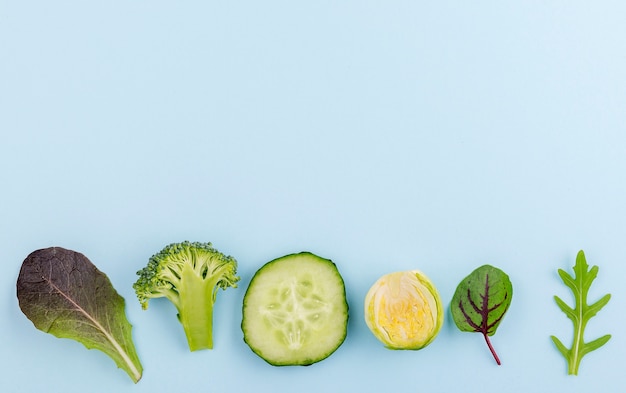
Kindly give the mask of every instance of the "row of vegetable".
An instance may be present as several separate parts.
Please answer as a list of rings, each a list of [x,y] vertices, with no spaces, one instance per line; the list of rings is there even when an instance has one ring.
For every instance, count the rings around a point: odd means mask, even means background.
[[[344,342],[347,334],[349,312],[344,281],[335,263],[308,251],[275,259],[262,266],[253,276],[244,295],[241,326],[244,340],[253,352],[273,366],[309,365],[327,358]],[[124,300],[113,287],[108,277],[81,253],[59,247],[51,247],[32,252],[23,262],[17,281],[17,296],[20,308],[38,329],[62,338],[74,339],[89,348],[103,351],[137,383],[141,378],[143,369],[132,339],[131,326],[126,317]],[[143,308],[147,308],[149,299],[165,297],[175,305],[191,351],[213,348],[213,309],[218,290],[238,286],[237,260],[220,252],[209,243],[185,242],[169,245],[149,259],[147,266],[137,272],[138,278],[133,287]],[[373,283],[364,300],[365,322],[375,337],[391,350],[418,350],[428,345],[437,337],[444,320],[443,302],[434,284],[425,274],[417,270],[388,273]],[[497,364],[502,364],[490,340],[512,304],[513,287],[508,275],[495,266],[483,265],[472,272],[458,284],[450,304],[452,319],[461,331],[481,333]],[[576,259],[573,276],[559,268],[560,279],[574,292],[575,304],[572,308],[555,295],[556,304],[574,324],[573,344],[568,349],[558,338],[551,336],[555,346],[568,362],[568,374],[576,375],[583,356],[607,343],[611,336],[606,335],[589,342],[583,341],[586,323],[611,299],[609,293],[590,306],[587,302],[587,294],[598,273],[598,266],[589,267],[581,250]]]

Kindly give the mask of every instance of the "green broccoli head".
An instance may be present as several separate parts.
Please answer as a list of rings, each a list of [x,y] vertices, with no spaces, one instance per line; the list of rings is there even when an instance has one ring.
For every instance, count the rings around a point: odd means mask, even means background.
[[[139,277],[133,286],[142,308],[146,309],[150,298],[166,297],[177,307],[179,320],[185,330],[190,350],[195,350],[212,348],[212,322],[213,306],[219,288],[236,287],[240,278],[236,275],[237,263],[233,257],[224,255],[212,247],[211,243],[205,243],[185,241],[181,243],[174,243],[167,246],[149,259],[147,266],[137,272]]]

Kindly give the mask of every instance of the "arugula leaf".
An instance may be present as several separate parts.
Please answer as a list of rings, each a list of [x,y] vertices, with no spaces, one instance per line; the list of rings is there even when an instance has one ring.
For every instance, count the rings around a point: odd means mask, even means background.
[[[564,357],[568,364],[568,374],[573,375],[577,375],[582,357],[586,354],[599,348],[608,342],[612,335],[608,334],[589,342],[584,342],[584,331],[589,319],[596,315],[598,311],[604,307],[610,299],[611,295],[607,294],[596,302],[590,305],[587,304],[587,297],[589,289],[593,281],[597,276],[599,270],[597,266],[593,266],[590,271],[583,251],[581,249],[577,256],[575,265],[573,269],[575,274],[574,278],[562,269],[558,269],[558,273],[565,285],[569,287],[572,291],[575,299],[575,307],[573,308],[567,305],[563,300],[556,296],[554,298],[558,306],[574,324],[574,332],[572,346],[569,350],[556,336],[552,335],[551,338],[559,351]]]
[[[116,292],[107,276],[96,268],[83,254],[58,247],[53,247],[32,252],[24,261],[17,280],[17,296],[21,310],[32,321],[36,328],[60,338],[70,338],[79,342],[89,349],[99,349],[112,358],[120,368],[124,369],[135,383],[141,378],[142,370],[131,336],[131,326],[125,316],[125,300]]]
[[[498,327],[510,305],[512,298],[512,285],[508,275],[501,270],[490,265],[483,265],[475,270],[459,283],[451,302],[451,311],[454,322],[461,331],[482,333],[489,348],[497,364],[502,364],[488,336],[494,335]]]

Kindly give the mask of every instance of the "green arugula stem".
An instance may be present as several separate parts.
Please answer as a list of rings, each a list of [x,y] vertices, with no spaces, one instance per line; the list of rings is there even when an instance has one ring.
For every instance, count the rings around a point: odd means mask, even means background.
[[[580,292],[576,299],[576,306],[575,310],[577,314],[577,319],[574,325],[574,334],[570,353],[571,358],[568,364],[568,375],[577,375],[582,358],[582,350],[581,346],[584,342],[583,334],[585,329],[586,323],[584,316],[583,308],[586,303],[586,293]]]

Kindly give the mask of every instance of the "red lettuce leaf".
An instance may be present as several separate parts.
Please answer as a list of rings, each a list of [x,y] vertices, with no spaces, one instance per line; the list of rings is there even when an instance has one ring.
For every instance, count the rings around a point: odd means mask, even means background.
[[[32,252],[23,262],[17,282],[17,296],[21,310],[32,321],[36,328],[60,338],[70,338],[79,342],[89,349],[101,350],[113,359],[119,367],[125,370],[135,383],[141,378],[142,368],[133,343],[131,333],[132,327],[125,316],[125,301],[116,291],[106,275],[97,269],[83,254],[58,247],[52,247]]]

